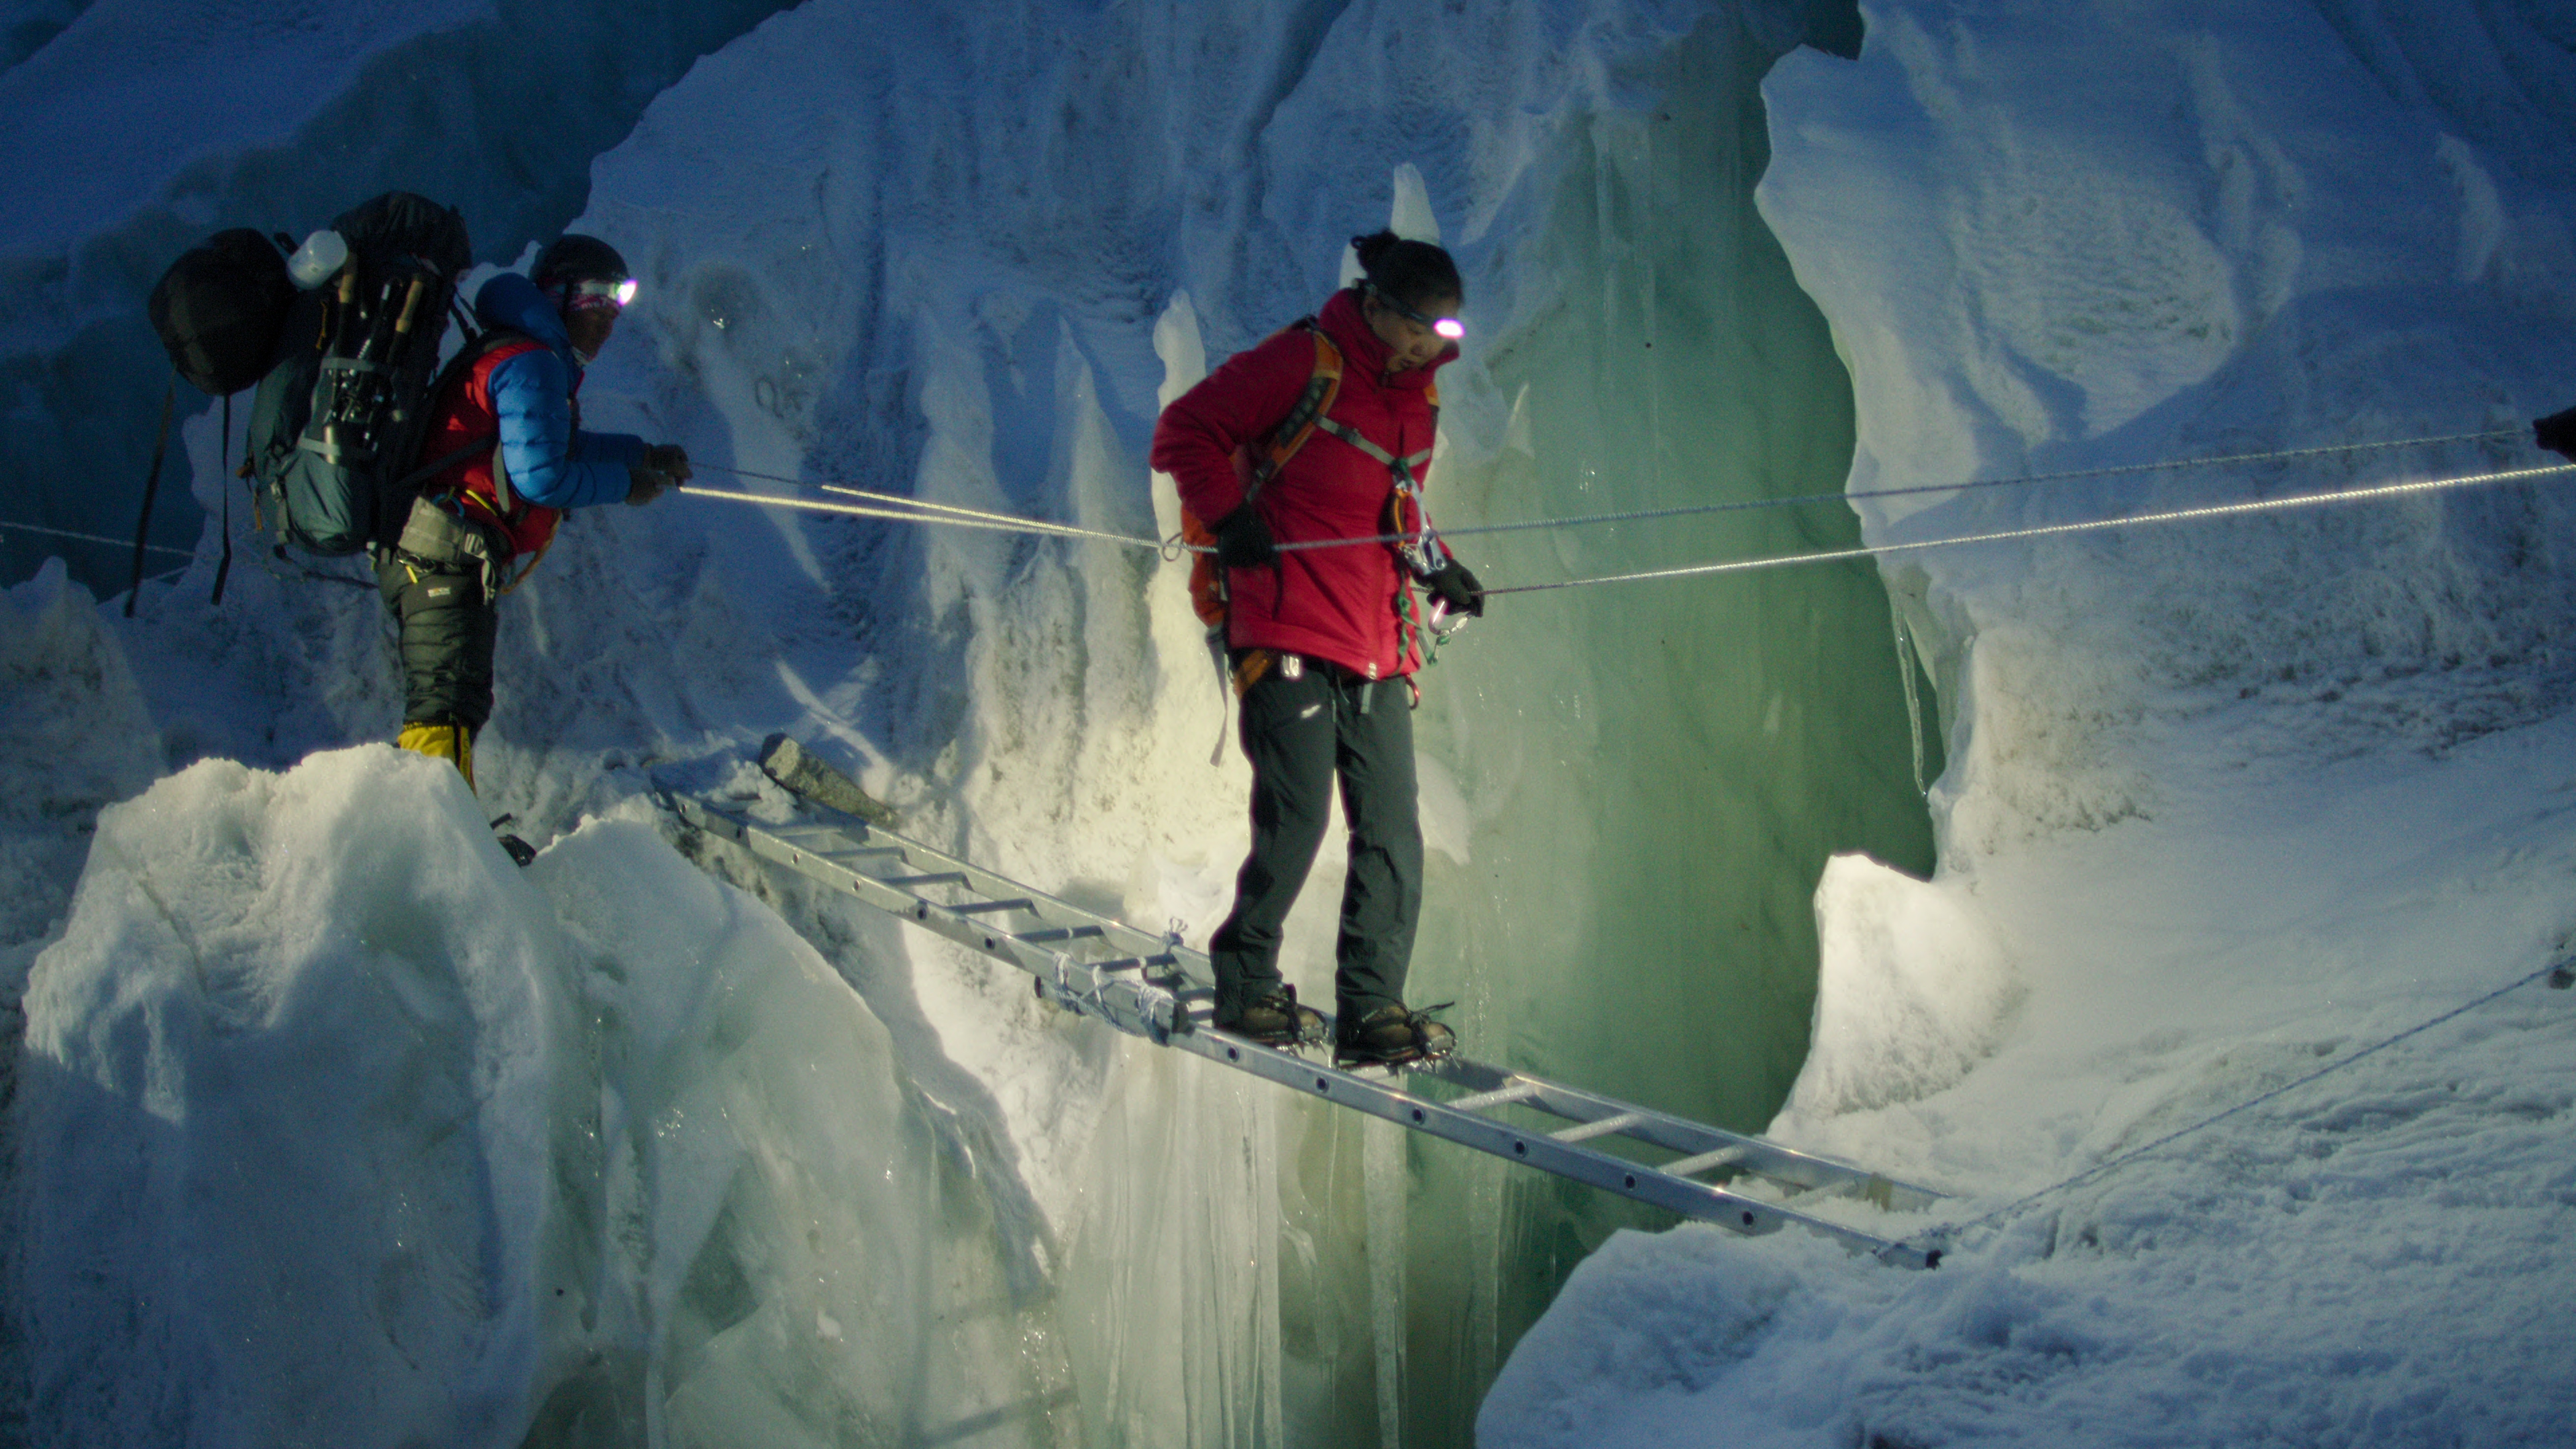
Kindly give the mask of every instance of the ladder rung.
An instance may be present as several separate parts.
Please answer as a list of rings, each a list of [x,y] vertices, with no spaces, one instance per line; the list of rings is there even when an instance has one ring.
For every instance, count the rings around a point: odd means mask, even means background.
[[[1491,1106],[1509,1105],[1527,1101],[1540,1093],[1540,1087],[1534,1083],[1521,1082],[1498,1089],[1468,1095],[1443,1104],[1453,1110],[1468,1112],[1477,1112]]]
[[[1054,928],[1018,934],[1017,939],[1034,944],[1105,936],[1105,928],[1095,925],[1086,925],[1072,928]]]
[[[1648,1120],[1650,1115],[1643,1111],[1628,1111],[1609,1115],[1557,1131],[1549,1135],[1561,1142],[1576,1143],[1600,1136],[1617,1134]]]
[[[766,826],[723,802],[659,796],[684,821],[713,836],[747,845],[770,865],[796,871],[1030,971],[1041,997],[1101,1012],[1117,1028],[1508,1161],[1518,1161],[1573,1181],[1747,1233],[1797,1223],[1892,1262],[1929,1268],[1940,1254],[1740,1195],[1715,1179],[1724,1172],[1751,1173],[1791,1190],[1855,1191],[1882,1206],[1907,1207],[1939,1199],[1937,1194],[1745,1135],[1729,1133],[1506,1068],[1464,1059],[1426,1066],[1423,1074],[1462,1094],[1444,1106],[1365,1077],[1340,1073],[1287,1053],[1255,1051],[1238,1039],[1208,1030],[1215,1009],[1207,956],[1165,937],[1093,913],[899,835],[873,830]],[[1625,1154],[1639,1145],[1684,1155],[1658,1169]],[[1503,1107],[1546,1113],[1546,1127],[1506,1122]],[[1017,929],[966,920],[1022,911]],[[1092,939],[1101,946],[1042,951],[1023,948]],[[1137,954],[1107,960],[1077,961],[1076,955],[1123,949]],[[908,889],[952,886],[956,904]],[[878,877],[877,869],[922,873]],[[1616,1135],[1616,1153],[1599,1145]]]
[[[1656,1170],[1672,1176],[1685,1177],[1714,1168],[1733,1164],[1747,1154],[1744,1145],[1736,1145],[1691,1156],[1665,1164]]]

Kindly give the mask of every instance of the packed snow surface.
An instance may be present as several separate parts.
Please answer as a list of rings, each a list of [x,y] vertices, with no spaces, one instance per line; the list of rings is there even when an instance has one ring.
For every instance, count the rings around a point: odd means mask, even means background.
[[[2553,1346],[2576,1271],[2576,999],[2544,984],[2576,934],[2576,720],[2569,716],[2572,515],[2565,477],[2432,499],[1906,555],[1887,572],[1933,658],[1953,759],[1934,793],[1941,866],[1928,884],[1853,858],[1829,868],[1815,898],[1825,952],[1812,1055],[1772,1133],[1957,1195],[1930,1213],[1852,1218],[1949,1254],[1933,1274],[1897,1274],[1793,1235],[1750,1243],[1695,1229],[1617,1239],[1585,1265],[1514,1355],[1479,1419],[1485,1445],[2478,1445],[2567,1443],[2576,1394]],[[2576,30],[2561,7],[2430,8],[2366,3],[1957,7],[1871,0],[1858,64],[1794,54],[1766,82],[1776,156],[1761,201],[1852,366],[1860,426],[1852,492],[2494,429],[2473,443],[1855,501],[1872,542],[1896,543],[2344,485],[2535,466],[2526,420],[2576,401],[2569,125],[2576,120]]]

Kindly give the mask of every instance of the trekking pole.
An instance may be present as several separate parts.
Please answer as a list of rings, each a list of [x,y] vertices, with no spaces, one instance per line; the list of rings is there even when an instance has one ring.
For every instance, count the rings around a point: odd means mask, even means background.
[[[175,378],[166,390],[136,531],[132,578],[124,611],[124,617],[134,618],[142,580],[149,521],[154,505],[175,403]]]

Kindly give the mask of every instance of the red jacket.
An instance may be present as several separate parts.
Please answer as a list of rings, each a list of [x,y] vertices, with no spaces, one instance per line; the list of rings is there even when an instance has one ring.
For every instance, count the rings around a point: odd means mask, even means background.
[[[1235,648],[1268,648],[1332,661],[1372,678],[1411,674],[1420,658],[1398,615],[1411,607],[1409,574],[1392,545],[1373,543],[1281,552],[1277,565],[1229,570],[1228,644]],[[1315,370],[1315,344],[1302,330],[1292,329],[1230,359],[1162,411],[1153,439],[1151,466],[1172,476],[1189,511],[1211,526],[1241,505],[1245,491],[1237,454],[1272,431],[1294,406]],[[1394,482],[1390,467],[1319,428],[1259,493],[1253,505],[1278,543],[1372,536],[1392,531]],[[1434,418],[1427,394],[1437,368],[1457,355],[1453,347],[1427,366],[1390,374],[1384,370],[1390,351],[1362,317],[1356,293],[1346,289],[1327,301],[1316,323],[1344,354],[1343,379],[1327,415],[1396,458],[1424,452],[1433,445]]]
[[[437,460],[471,449],[465,460],[442,471],[422,492],[463,516],[498,527],[514,555],[532,560],[551,542],[564,509],[624,500],[632,488],[631,469],[648,454],[642,438],[581,430],[577,397],[584,375],[554,304],[523,276],[505,272],[486,283],[475,302],[491,346],[450,382],[437,402],[422,456]],[[509,487],[506,498],[494,487],[494,443],[504,459]]]
[[[487,447],[429,481],[422,491],[434,497],[451,497],[461,515],[501,530],[514,557],[534,558],[550,545],[562,511],[513,497],[513,509],[503,509],[496,495],[493,478],[493,451]],[[530,337],[502,341],[475,361],[440,400],[421,455],[441,458],[478,439],[498,439],[499,411],[492,396],[491,376],[501,364],[520,355],[542,349],[546,345]]]

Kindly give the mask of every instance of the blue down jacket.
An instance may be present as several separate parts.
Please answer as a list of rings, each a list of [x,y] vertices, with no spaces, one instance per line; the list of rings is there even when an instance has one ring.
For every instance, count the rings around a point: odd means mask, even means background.
[[[506,499],[493,486],[490,452],[477,452],[428,484],[424,493],[449,500],[450,509],[499,525],[518,555],[531,555],[545,548],[564,509],[622,501],[630,490],[629,468],[643,459],[648,447],[639,436],[578,431],[576,397],[584,374],[552,302],[524,276],[507,272],[490,280],[477,295],[476,313],[485,326],[517,333],[463,373],[441,399],[422,454],[440,458],[497,433],[510,487]]]

